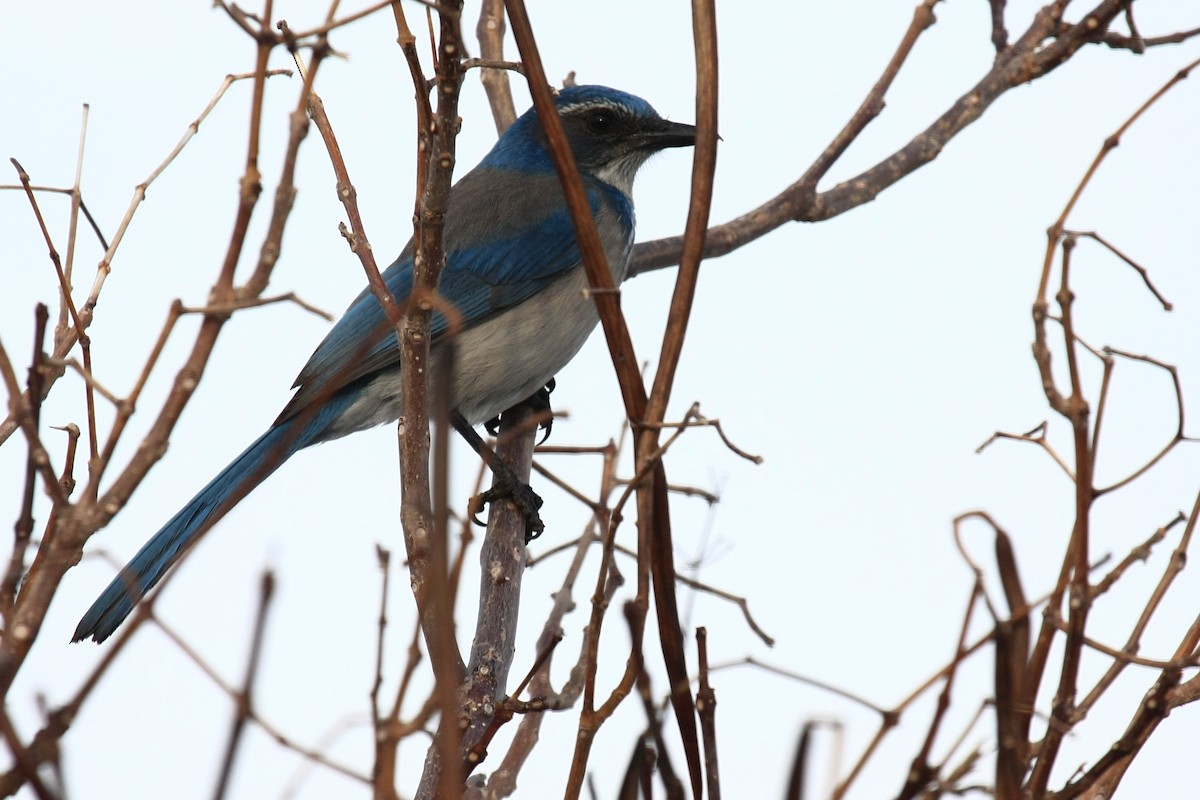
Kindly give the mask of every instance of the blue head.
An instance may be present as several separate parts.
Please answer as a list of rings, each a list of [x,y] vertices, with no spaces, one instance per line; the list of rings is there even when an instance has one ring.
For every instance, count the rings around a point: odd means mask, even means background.
[[[662,149],[693,145],[695,140],[694,126],[664,120],[648,102],[634,95],[603,86],[575,86],[561,90],[554,100],[579,170],[611,185],[628,194],[637,171],[650,156]],[[553,163],[546,146],[545,136],[535,110],[531,108],[508,129],[480,165],[485,168],[518,170],[524,172],[553,172]]]

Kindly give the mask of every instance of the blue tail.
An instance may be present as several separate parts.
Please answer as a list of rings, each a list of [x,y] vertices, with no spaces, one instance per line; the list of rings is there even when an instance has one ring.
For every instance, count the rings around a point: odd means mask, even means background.
[[[332,410],[327,406],[311,420],[299,415],[272,427],[236,458],[153,536],[109,585],[82,618],[72,638],[73,643],[89,637],[100,643],[112,634],[142,597],[152,588],[195,540],[278,468],[295,452],[322,439],[320,435],[328,425]]]

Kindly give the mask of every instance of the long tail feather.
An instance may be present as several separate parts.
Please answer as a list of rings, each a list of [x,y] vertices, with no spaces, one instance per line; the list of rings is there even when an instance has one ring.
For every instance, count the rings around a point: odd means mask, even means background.
[[[197,539],[297,451],[320,440],[320,433],[326,426],[330,415],[322,413],[314,419],[293,418],[268,430],[228,465],[150,539],[109,585],[82,618],[72,638],[73,643],[89,637],[100,643],[112,634],[138,602]],[[297,434],[296,425],[304,428]]]

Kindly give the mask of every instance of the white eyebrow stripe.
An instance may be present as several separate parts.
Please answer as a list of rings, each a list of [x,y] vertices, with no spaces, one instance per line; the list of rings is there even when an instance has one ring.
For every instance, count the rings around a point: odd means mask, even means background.
[[[570,113],[583,110],[598,109],[603,109],[623,114],[627,114],[630,112],[625,107],[607,100],[591,100],[589,101],[567,104],[558,107],[560,114]]]

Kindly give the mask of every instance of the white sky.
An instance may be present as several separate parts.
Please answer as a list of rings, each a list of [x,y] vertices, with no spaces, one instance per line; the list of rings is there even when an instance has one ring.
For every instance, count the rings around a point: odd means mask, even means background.
[[[1046,231],[1104,138],[1175,71],[1200,53],[1200,41],[1142,56],[1091,47],[1050,77],[1010,92],[931,164],[866,206],[822,225],[791,225],[704,267],[670,417],[697,400],[743,449],[765,456],[758,468],[725,451],[713,432],[690,432],[666,460],[670,479],[720,492],[717,508],[680,497],[672,509],[680,565],[696,558],[708,529],[699,578],[748,598],[755,617],[779,642],[766,649],[728,603],[697,596],[689,622],[707,626],[714,663],[753,655],[892,706],[951,656],[972,577],[952,544],[950,520],[968,509],[987,509],[1012,535],[1028,595],[1049,589],[1070,529],[1073,495],[1058,467],[1033,446],[1001,442],[979,456],[974,449],[995,430],[1023,431],[1050,417],[1052,442],[1068,454],[1067,425],[1047,408],[1028,345]],[[400,551],[394,435],[385,428],[300,454],[204,539],[157,608],[229,682],[240,682],[260,571],[271,565],[279,582],[258,693],[260,712],[299,741],[314,744],[348,718],[366,720],[379,589],[374,543]],[[82,103],[90,103],[84,198],[110,237],[134,189],[169,151],[227,74],[253,69],[253,45],[224,15],[201,2],[106,5],[47,2],[6,6],[0,30],[0,152],[18,158],[37,184],[71,184]],[[724,221],[763,202],[796,178],[860,103],[907,26],[913,3],[846,1],[721,7],[721,143],[713,221]],[[1111,156],[1070,223],[1099,231],[1145,265],[1177,310],[1164,315],[1131,270],[1086,242],[1077,249],[1078,330],[1084,338],[1179,364],[1186,399],[1200,397],[1196,351],[1200,101],[1190,80],[1166,98]],[[91,331],[97,374],[119,394],[129,389],[174,298],[201,305],[228,241],[243,160],[250,83],[235,86],[173,166],[152,187],[116,259]],[[227,734],[232,705],[160,632],[148,626],[110,671],[62,744],[72,798],[208,797]],[[287,387],[329,325],[289,305],[241,312],[228,326],[166,455],[115,522],[92,542],[123,562],[201,485],[271,421],[290,395]],[[412,232],[412,88],[386,14],[337,33],[332,44],[350,59],[325,62],[317,85],[340,138],[375,250],[386,265]],[[624,1],[581,9],[539,1],[530,9],[548,73],[636,92],[673,120],[693,120],[691,30],[685,7]],[[829,694],[743,667],[715,674],[726,796],[779,797],[802,722],[815,716],[843,721],[851,760],[875,732],[876,717]],[[983,75],[991,60],[986,3],[945,3],[889,97],[887,109],[830,175],[830,187],[902,145]],[[337,312],[360,290],[361,270],[336,231],[343,216],[324,151],[313,131],[300,154],[297,201],[271,287]],[[105,651],[67,642],[78,618],[113,573],[101,558],[70,572],[11,699],[23,735],[36,730],[35,692],[63,702]],[[1174,429],[1174,401],[1164,372],[1118,362],[1097,472],[1104,485],[1146,461]],[[33,303],[55,301],[56,280],[23,196],[0,193],[2,341],[21,364],[29,351]],[[1093,551],[1119,556],[1194,501],[1198,455],[1181,446],[1153,473],[1095,506]],[[618,431],[621,405],[600,335],[557,377],[555,443],[601,444]],[[1200,710],[1185,707],[1165,722],[1124,782],[1126,797],[1179,798],[1200,726]],[[637,181],[639,240],[678,233],[685,217],[690,156],[679,150],[658,156]],[[1066,744],[1055,784],[1118,737],[1153,673],[1135,667]],[[280,797],[300,762],[256,729],[248,736],[230,797]],[[667,270],[626,283],[623,302],[640,358],[655,357],[675,272]],[[1177,534],[1145,565],[1096,607],[1093,636],[1120,647]],[[915,706],[858,785],[858,798],[895,793],[924,732],[932,704]],[[272,79],[264,128],[265,191],[242,266],[256,259],[298,80]],[[537,760],[523,774],[519,797],[560,797],[577,714],[547,719]],[[1197,575],[1185,572],[1144,641],[1143,655],[1166,659],[1200,606]],[[592,765],[602,797],[613,796],[643,713],[632,700],[603,732]],[[179,325],[117,458],[125,462],[150,423],[199,323],[194,317]],[[529,571],[515,677],[523,674],[564,560]],[[465,172],[495,140],[483,93],[474,76],[466,82],[458,161]],[[989,692],[990,652],[968,663],[938,754]],[[587,511],[539,481],[548,531],[533,551],[577,536]],[[398,675],[410,634],[412,599],[395,573],[387,668]],[[1141,32],[1151,35],[1200,25],[1188,3],[1138,3]],[[25,454],[16,438],[0,451],[0,501],[15,521]],[[79,380],[63,379],[42,414],[46,425],[84,421]],[[368,797],[367,788],[318,768],[296,797]],[[558,682],[577,649],[593,577],[584,579],[555,664]],[[335,757],[369,772],[371,732],[359,724],[330,748]],[[606,687],[624,661],[627,634],[617,614],[608,625]],[[595,462],[542,459],[584,488],[596,485]],[[275,13],[300,30],[325,13],[311,4],[279,3]],[[42,197],[59,251],[65,253],[67,201]],[[101,251],[84,235],[75,258],[83,295]],[[406,787],[414,787],[424,749],[415,742],[400,751]],[[477,467],[460,444],[456,493],[464,501]],[[991,533],[971,527],[967,538],[977,559],[990,565]],[[461,638],[470,639],[475,560],[470,558]],[[1010,2],[1010,30],[1017,36],[1037,4]],[[968,737],[991,753],[992,718]],[[1088,652],[1083,686],[1109,662]],[[1099,370],[1088,364],[1093,408]]]

